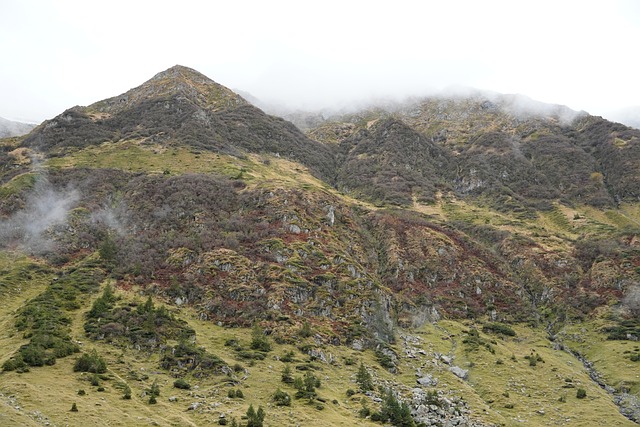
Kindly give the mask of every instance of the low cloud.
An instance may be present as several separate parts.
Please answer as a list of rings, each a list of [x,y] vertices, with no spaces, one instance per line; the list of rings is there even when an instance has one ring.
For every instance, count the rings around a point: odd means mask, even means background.
[[[27,197],[24,208],[17,212],[7,219],[0,222],[0,236],[3,247],[18,247],[31,253],[42,254],[49,252],[55,249],[52,235],[58,227],[65,227],[69,211],[74,207],[81,196],[77,190],[70,188],[58,190],[53,187],[45,175],[40,175],[33,190]]]
[[[103,226],[121,236],[126,234],[126,229],[120,218],[124,215],[109,207],[105,207],[91,214],[91,223],[95,226]]]

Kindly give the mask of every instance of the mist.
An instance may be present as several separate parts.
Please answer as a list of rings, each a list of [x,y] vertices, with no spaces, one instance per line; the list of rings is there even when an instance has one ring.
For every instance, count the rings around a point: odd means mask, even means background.
[[[33,189],[27,196],[24,208],[17,212],[7,219],[0,221],[0,240],[3,248],[19,248],[27,252],[38,255],[42,255],[55,250],[54,234],[57,229],[68,229],[67,220],[69,213],[76,205],[80,198],[80,193],[72,187],[59,190],[55,189],[49,181],[45,174],[39,174]]]
[[[124,214],[123,216],[122,208],[118,209],[114,209],[110,207],[106,206],[92,213],[90,219],[92,225],[99,228],[107,228],[110,232],[114,232],[121,237],[127,233],[123,220]]]
[[[564,126],[572,124],[575,119],[588,114],[584,111],[577,111],[563,105],[542,102],[521,94],[506,94],[464,86],[456,85],[437,90],[427,89],[409,96],[392,96],[364,97],[330,107],[308,108],[308,109],[293,107],[289,105],[265,101],[248,92],[239,92],[243,97],[257,107],[270,114],[292,121],[304,131],[310,128],[303,118],[307,117],[313,123],[338,119],[343,116],[371,110],[381,110],[390,113],[397,113],[404,114],[426,101],[435,100],[445,102],[461,102],[470,100],[479,104],[490,102],[489,107],[496,109],[518,120],[525,120],[533,118],[551,119]]]
[[[71,106],[89,104],[127,91],[172,65],[181,64],[196,69],[221,84],[249,92],[264,101],[304,110],[340,107],[353,100],[391,96],[421,96],[426,88],[439,88],[459,84],[506,93],[522,93],[539,100],[594,114],[638,104],[640,95],[633,52],[640,33],[636,2],[541,1],[534,3],[498,1],[413,2],[403,1],[392,4],[328,1],[321,6],[291,2],[241,2],[205,3],[188,0],[177,7],[160,7],[148,1],[111,3],[100,6],[77,1],[32,4],[28,1],[7,0],[0,4],[0,35],[9,63],[0,69],[0,117],[30,117],[35,122],[55,116]],[[123,22],[134,31],[94,31],[104,22]],[[210,27],[211,15],[230,18],[217,20],[214,33]],[[161,27],[174,28],[169,32],[156,32]],[[612,60],[595,60],[604,53]],[[149,9],[154,10],[154,19],[148,19]]]

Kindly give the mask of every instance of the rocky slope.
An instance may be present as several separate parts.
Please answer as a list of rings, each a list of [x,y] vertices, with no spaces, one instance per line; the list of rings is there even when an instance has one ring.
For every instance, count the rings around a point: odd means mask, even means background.
[[[560,106],[547,106],[516,97],[479,95],[459,98],[428,98],[399,105],[376,108],[349,115],[334,117],[308,132],[311,137],[329,143],[338,143],[344,151],[359,154],[352,140],[370,131],[379,120],[396,120],[442,151],[442,155],[456,160],[439,165],[418,160],[432,176],[428,179],[424,176],[407,181],[403,174],[415,173],[416,167],[410,163],[427,148],[424,141],[387,150],[380,144],[368,154],[368,161],[380,163],[378,170],[383,174],[391,174],[404,197],[395,201],[405,205],[413,187],[419,192],[423,186],[433,187],[435,183],[459,196],[489,196],[495,208],[524,210],[541,208],[550,201],[561,200],[567,203],[586,203],[594,206],[609,205],[626,200],[636,202],[639,188],[636,173],[638,162],[638,131],[585,113],[577,113]],[[384,161],[390,154],[407,162],[394,161],[392,168]],[[399,140],[419,140],[405,133]],[[376,195],[373,199],[384,200],[384,195]],[[393,136],[383,139],[387,145]]]

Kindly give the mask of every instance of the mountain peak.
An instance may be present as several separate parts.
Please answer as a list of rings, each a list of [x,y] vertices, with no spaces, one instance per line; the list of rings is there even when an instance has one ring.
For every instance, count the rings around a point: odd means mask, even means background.
[[[243,98],[229,89],[217,83],[198,71],[181,65],[176,65],[159,73],[141,85],[128,91],[124,94],[98,102],[88,107],[99,112],[113,114],[144,102],[156,100],[167,100],[171,98],[176,98],[182,101],[186,100],[196,105],[200,108],[210,111],[219,111],[248,104]]]
[[[157,74],[145,83],[146,84],[153,82],[159,82],[168,80],[176,82],[199,82],[213,84],[218,84],[198,71],[188,67],[180,65],[175,65]]]

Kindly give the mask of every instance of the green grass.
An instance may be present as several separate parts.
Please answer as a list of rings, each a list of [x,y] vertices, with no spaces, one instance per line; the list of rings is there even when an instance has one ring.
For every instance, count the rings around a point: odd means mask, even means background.
[[[37,178],[37,174],[33,173],[25,173],[15,177],[5,184],[0,187],[0,199],[6,198],[12,195],[17,194],[25,190],[34,186]]]
[[[216,173],[232,177],[238,176],[242,171],[254,166],[253,162],[223,155],[180,147],[165,147],[158,145],[143,145],[138,141],[131,140],[114,143],[107,142],[97,146],[93,146],[74,152],[63,157],[49,159],[45,165],[51,168],[86,167],[95,168],[111,168],[134,172],[144,172],[173,174],[196,173]]]
[[[608,422],[616,418],[616,425],[634,425],[619,414],[609,395],[597,385],[593,383],[579,361],[565,352],[554,350],[543,332],[522,327],[516,327],[518,334],[517,338],[497,338],[494,347],[495,354],[482,349],[469,353],[458,350],[459,360],[469,368],[469,383],[477,394],[488,404],[493,412],[504,419],[507,425],[516,425],[523,422],[527,425],[562,425],[568,418],[572,421],[566,425],[577,425],[590,426]],[[587,390],[588,400],[580,401],[575,396],[575,388],[564,388],[568,384],[565,379],[570,379],[574,387],[581,387]],[[544,362],[538,361],[533,367],[525,356],[539,355]],[[486,339],[491,338],[481,333]],[[561,397],[567,402],[560,402]]]
[[[581,218],[574,221],[578,230],[583,234],[595,234],[610,235],[621,229],[628,227],[638,226],[640,222],[638,222],[638,212],[636,207],[628,204],[624,204],[617,210],[602,210],[587,206],[580,206],[577,211]]]
[[[0,354],[0,365],[8,359],[14,349],[28,341],[15,329],[16,313],[27,301],[41,293],[47,286],[53,276],[53,272],[44,265],[22,255],[4,251],[0,251],[0,296],[2,303],[0,310],[0,348],[4,350]]]
[[[302,186],[307,192],[316,190],[333,191],[331,187],[311,175],[306,168],[297,163],[284,159],[267,155],[250,154],[242,158],[179,146],[146,145],[134,140],[128,140],[115,143],[107,142],[97,146],[88,147],[61,157],[52,158],[46,161],[45,166],[52,169],[79,167],[94,168],[110,168],[133,172],[140,172],[171,175],[178,175],[196,173],[221,175],[241,180],[250,186],[265,185],[270,187],[285,186]]]
[[[3,251],[0,251],[0,294],[3,298],[14,297],[22,297],[25,293],[34,288],[41,288],[49,279],[52,271],[49,267],[26,256],[20,254]]]
[[[539,213],[548,223],[552,227],[558,231],[566,233],[574,233],[573,227],[566,215],[557,205],[552,210],[545,212]]]
[[[534,426],[558,425],[583,426],[603,424],[634,425],[621,416],[607,394],[591,381],[579,361],[565,352],[553,349],[544,332],[520,325],[510,325],[517,333],[512,337],[480,332],[478,336],[493,348],[493,353],[483,346],[473,349],[462,342],[471,327],[482,329],[482,324],[444,320],[436,324],[427,324],[416,330],[400,330],[397,342],[392,348],[401,356],[412,350],[415,357],[400,357],[397,374],[392,374],[380,366],[373,351],[357,351],[345,346],[317,345],[312,337],[299,338],[297,345],[279,344],[269,337],[272,348],[264,360],[247,360],[232,346],[224,345],[234,339],[243,349],[250,349],[252,331],[248,328],[225,328],[200,319],[189,309],[174,310],[175,315],[186,320],[196,333],[196,343],[237,369],[228,374],[199,377],[189,374],[184,378],[193,388],[185,391],[172,386],[176,378],[159,368],[159,355],[115,347],[102,341],[91,341],[84,337],[82,326],[91,301],[87,301],[85,308],[75,313],[70,328],[73,339],[82,342],[83,353],[94,349],[107,361],[108,371],[99,379],[104,392],[89,383],[90,374],[73,372],[76,355],[61,359],[53,366],[34,368],[23,374],[8,372],[0,375],[0,390],[4,396],[13,395],[20,409],[0,409],[7,425],[28,425],[29,414],[38,411],[55,424],[84,425],[198,425],[215,424],[221,413],[239,420],[250,404],[266,408],[266,426],[292,425],[323,426],[380,425],[356,417],[364,402],[371,410],[377,410],[377,403],[360,393],[347,397],[347,389],[357,390],[356,374],[361,362],[368,368],[376,385],[392,385],[402,396],[409,397],[411,388],[416,387],[416,369],[439,379],[437,388],[449,396],[461,396],[468,402],[473,419],[509,426],[523,425]],[[312,366],[322,383],[317,392],[324,401],[322,411],[304,400],[292,399],[292,407],[278,407],[270,402],[277,387],[293,396],[295,391],[292,386],[281,382],[281,374],[286,364],[280,359],[289,352],[294,355],[290,363],[294,377],[304,375],[296,366]],[[454,356],[452,364],[469,370],[469,379],[464,381],[452,374],[437,354]],[[150,405],[141,395],[155,380],[160,386],[161,392],[156,405]],[[331,363],[311,359],[298,348],[304,344],[315,346]],[[141,300],[135,288],[128,292],[115,291],[121,302]],[[17,347],[18,342],[5,340],[0,358],[4,358]],[[531,367],[525,356],[538,354],[545,361]],[[639,364],[629,364],[621,370],[637,376]],[[577,399],[574,392],[579,386],[587,391],[587,399]],[[243,391],[244,398],[228,398],[230,389]],[[122,400],[125,384],[132,390],[132,400]],[[623,346],[632,344],[598,341],[597,346]],[[186,410],[195,401],[202,405],[196,410]],[[73,403],[77,403],[78,413],[69,412]],[[405,345],[404,333],[414,337]],[[606,359],[595,362],[603,367],[608,363]],[[594,355],[601,351],[601,347],[593,346]],[[79,389],[87,391],[85,396],[78,396]],[[574,388],[566,388],[569,379]],[[588,343],[595,342],[589,335]]]
[[[589,360],[593,362],[595,369],[599,372],[606,383],[617,389],[629,389],[631,393],[636,395],[640,394],[640,362],[631,361],[629,356],[640,351],[640,345],[635,341],[607,340],[607,334],[601,332],[605,326],[609,326],[613,323],[601,317],[588,322],[584,322],[567,326],[562,330],[560,335],[563,340],[572,350],[580,352]]]

